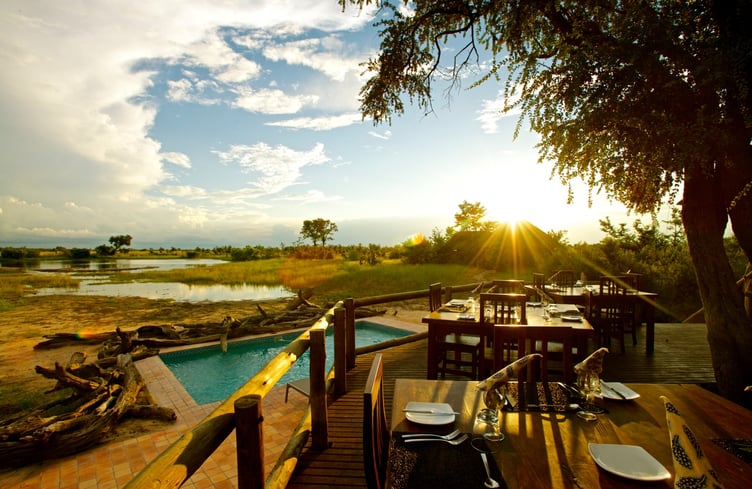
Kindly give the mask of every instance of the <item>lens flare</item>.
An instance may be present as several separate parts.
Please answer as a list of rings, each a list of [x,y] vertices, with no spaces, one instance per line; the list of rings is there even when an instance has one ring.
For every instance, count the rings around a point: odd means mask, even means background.
[[[421,233],[416,233],[414,234],[408,238],[407,243],[406,243],[409,247],[422,245],[425,241],[425,236]]]

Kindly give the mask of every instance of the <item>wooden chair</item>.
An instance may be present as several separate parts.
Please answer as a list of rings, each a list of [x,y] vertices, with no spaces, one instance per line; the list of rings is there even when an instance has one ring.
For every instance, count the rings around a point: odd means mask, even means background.
[[[473,380],[478,380],[481,372],[481,363],[480,359],[483,340],[482,336],[468,334],[454,333],[449,333],[444,336],[443,340],[437,342],[437,373],[443,380],[447,374],[468,377]]]
[[[545,275],[542,273],[533,273],[533,278],[532,283],[533,289],[535,292],[531,298],[533,300],[539,302],[543,300],[543,298],[540,293],[541,292],[545,291]]]
[[[504,279],[502,280],[492,280],[491,286],[487,292],[494,293],[509,293],[524,294],[526,293],[524,281],[520,280],[512,279]]]
[[[531,353],[540,353],[542,357],[539,362],[531,362],[525,370],[521,371],[520,380],[548,381],[551,375],[570,384],[574,380],[573,339],[572,327],[564,326],[554,328],[518,325],[495,325],[494,330],[494,371],[501,369],[518,358]]]
[[[599,280],[599,294],[589,294],[588,299],[588,318],[596,332],[596,338],[601,345],[610,347],[612,337],[618,338],[621,352],[625,352],[624,336],[631,333],[633,345],[637,344],[634,304],[626,297],[628,286],[623,277],[615,276],[602,276]]]
[[[435,283],[429,285],[429,307],[430,313],[438,309],[442,306],[442,288],[441,283]]]
[[[480,322],[483,324],[489,323],[494,324],[527,324],[526,309],[527,296],[522,293],[481,293],[478,306]]]
[[[382,354],[378,353],[374,357],[366,384],[363,396],[363,452],[366,483],[369,489],[382,489],[386,487],[389,442],[390,434],[386,416],[383,387],[383,369]]]
[[[573,270],[559,270],[552,275],[548,280],[548,283],[555,284],[561,288],[573,288],[576,281],[575,274]]]

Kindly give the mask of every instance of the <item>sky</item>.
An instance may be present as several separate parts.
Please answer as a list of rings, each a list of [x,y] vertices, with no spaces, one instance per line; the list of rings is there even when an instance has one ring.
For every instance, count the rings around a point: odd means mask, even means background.
[[[175,1],[3,0],[0,11],[0,246],[56,247],[96,247],[115,235],[131,234],[133,248],[293,245],[305,219],[324,218],[339,226],[330,244],[400,244],[418,232],[427,235],[451,225],[462,201],[483,204],[487,219],[501,222],[524,219],[546,231],[565,231],[569,242],[598,242],[603,236],[597,220],[609,216],[613,223],[632,223],[641,215],[627,214],[624,207],[596,194],[589,208],[586,185],[573,181],[574,204],[567,204],[567,189],[551,172],[551,162],[538,163],[537,137],[525,130],[513,137],[519,114],[501,114],[501,84],[490,82],[472,90],[467,82],[448,95],[437,91],[433,114],[408,104],[405,114],[377,127],[359,113],[358,91],[366,79],[361,64],[378,51],[379,39],[372,12],[349,9],[343,13],[335,0]]]

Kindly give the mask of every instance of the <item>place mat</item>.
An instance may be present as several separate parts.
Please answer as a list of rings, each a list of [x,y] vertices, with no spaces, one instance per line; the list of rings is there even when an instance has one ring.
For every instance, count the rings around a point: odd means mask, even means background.
[[[713,442],[741,459],[748,464],[752,466],[752,440],[738,439],[713,439]]]
[[[422,442],[405,444],[401,439],[401,433],[394,433],[389,459],[390,473],[390,484],[393,489],[435,489],[440,487],[475,488],[482,488],[487,476],[478,450],[472,447],[470,439],[456,446],[441,442]],[[501,488],[507,488],[492,455],[487,456],[492,477],[499,482]]]

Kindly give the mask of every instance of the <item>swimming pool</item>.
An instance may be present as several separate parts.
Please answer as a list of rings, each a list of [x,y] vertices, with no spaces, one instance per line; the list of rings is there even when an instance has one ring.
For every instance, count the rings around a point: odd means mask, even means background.
[[[302,332],[294,332],[260,338],[256,338],[230,343],[226,354],[222,353],[219,345],[184,350],[160,354],[162,360],[198,404],[205,404],[226,399],[245,383]],[[410,335],[414,332],[361,320],[356,322],[356,346],[360,347]],[[309,376],[309,354],[307,350],[282,378],[277,384],[280,385]],[[333,328],[329,328],[326,336],[327,372],[331,368],[333,361]]]

